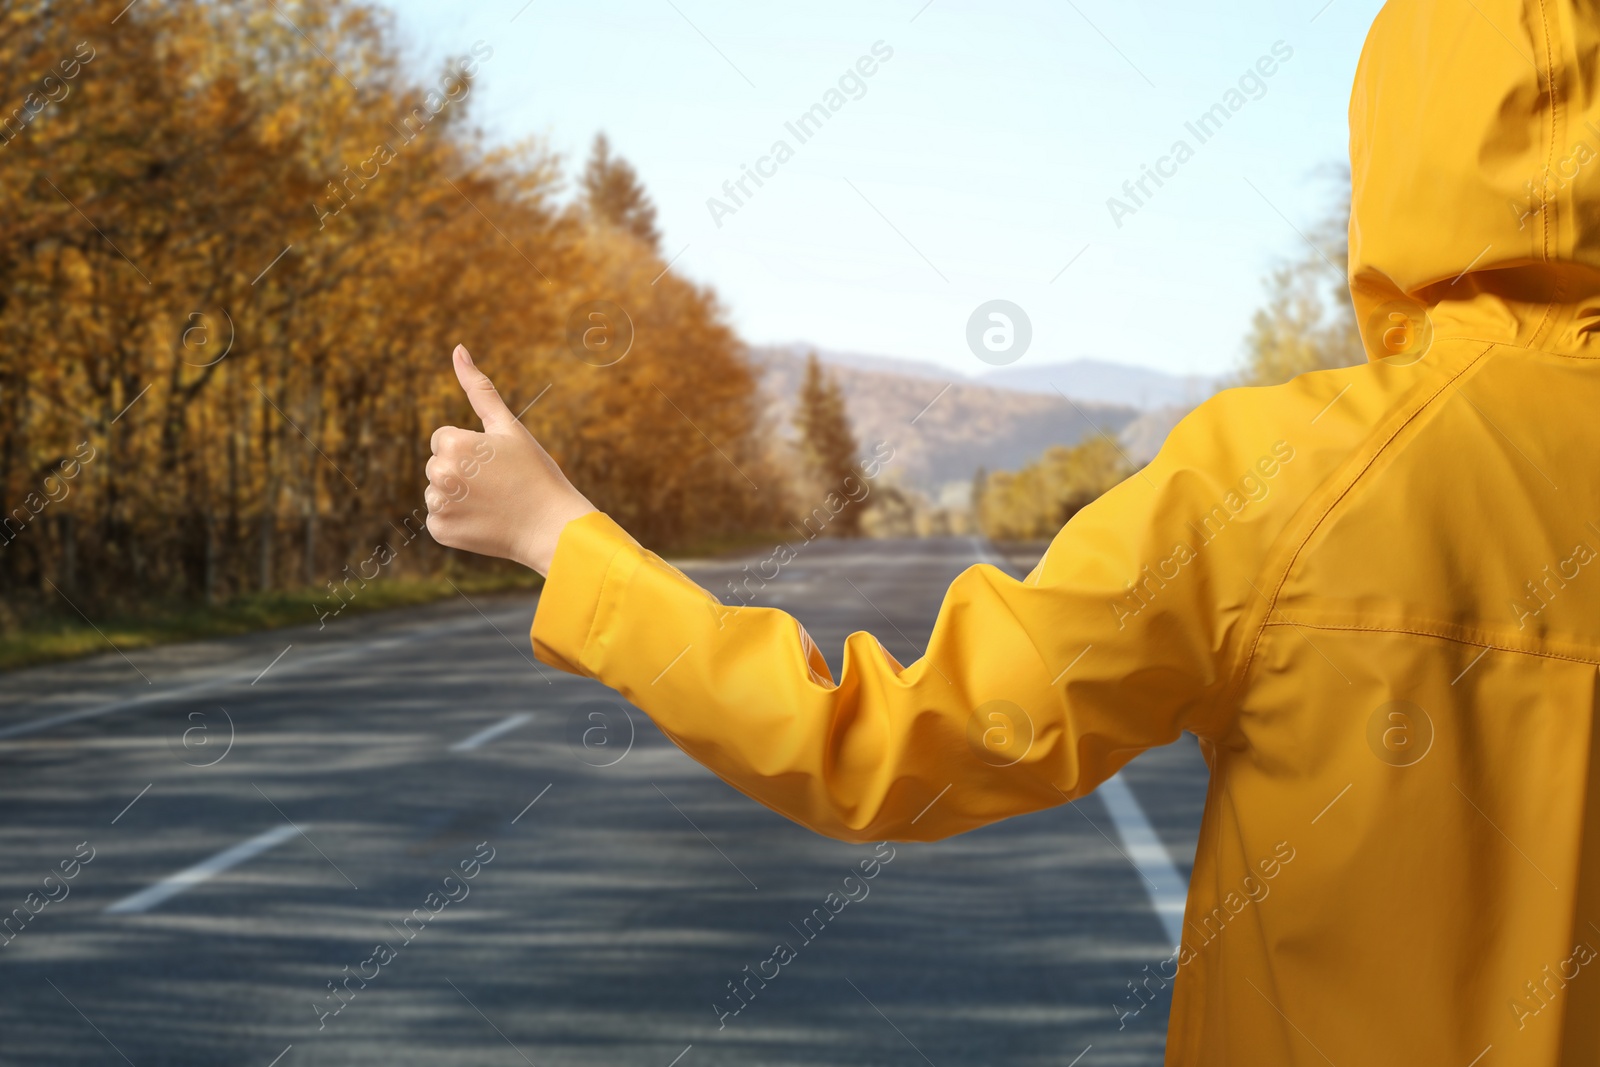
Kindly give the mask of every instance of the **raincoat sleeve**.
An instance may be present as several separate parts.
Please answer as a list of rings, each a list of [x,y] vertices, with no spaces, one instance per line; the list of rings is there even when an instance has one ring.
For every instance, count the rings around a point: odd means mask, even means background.
[[[547,664],[602,680],[647,713],[678,746],[745,794],[821,834],[848,840],[932,840],[1083,796],[1143,749],[1173,741],[1184,730],[1213,731],[1231,620],[1249,605],[1250,572],[1280,523],[1287,495],[1278,488],[1294,477],[1295,449],[1228,401],[1212,400],[1185,419],[1154,462],[1071,518],[1032,573],[1020,581],[987,564],[970,567],[949,586],[924,657],[902,667],[872,635],[857,631],[845,643],[841,676],[835,680],[815,644],[792,616],[772,608],[726,605],[632,539],[602,512],[573,521],[562,533],[532,630],[535,653]],[[862,596],[841,582],[840,597]]]

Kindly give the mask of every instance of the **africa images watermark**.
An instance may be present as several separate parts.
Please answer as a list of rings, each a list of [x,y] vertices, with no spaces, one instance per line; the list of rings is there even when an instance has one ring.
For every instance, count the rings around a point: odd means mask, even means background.
[[[896,851],[886,840],[874,845],[874,856],[858,861],[859,874],[853,872],[843,877],[840,889],[827,893],[822,904],[814,908],[798,925],[788,924],[799,936],[801,949],[815,940],[833,919],[837,918],[850,904],[864,901],[872,890],[869,884],[895,857]],[[754,972],[748,964],[742,968],[743,978],[737,983],[732,979],[726,983],[729,993],[711,1005],[719,1023],[718,1030],[725,1029],[729,1018],[739,1015],[768,983],[780,977],[783,968],[798,958],[798,952],[793,943],[786,940],[776,944],[771,954],[756,964]]]
[[[1201,936],[1199,941],[1187,939],[1170,955],[1154,965],[1154,973],[1147,964],[1140,982],[1127,982],[1130,995],[1125,1002],[1111,1005],[1121,1030],[1175,980],[1181,968],[1193,962],[1207,946],[1220,937],[1231,922],[1252,904],[1261,904],[1271,893],[1272,883],[1297,856],[1297,850],[1286,840],[1275,843],[1272,855],[1258,861],[1259,877],[1253,872],[1244,876],[1236,889],[1229,890],[1208,913],[1197,914],[1198,924],[1193,917],[1187,923],[1188,928]]]
[[[1258,504],[1271,494],[1271,482],[1295,456],[1295,449],[1286,441],[1280,440],[1252,466],[1226,494],[1196,521],[1191,519],[1186,525],[1197,537],[1193,544],[1180,541],[1174,544],[1168,556],[1152,564],[1146,564],[1136,578],[1127,582],[1127,590],[1122,596],[1108,602],[1120,630],[1126,628],[1128,620],[1140,614],[1170,582],[1178,578],[1187,564],[1198,558],[1200,551],[1213,542],[1235,520],[1253,504]]]
[[[784,123],[784,128],[798,145],[803,145],[819,133],[832,116],[842,110],[850,99],[859,100],[867,94],[867,81],[895,54],[892,47],[880,39],[837,79],[836,86],[826,90],[820,100],[793,120]],[[757,190],[764,185],[763,179],[775,178],[779,167],[794,157],[796,148],[780,137],[771,144],[768,154],[758,157],[753,168],[748,164],[741,164],[741,175],[723,182],[722,192],[726,200],[714,196],[707,199],[706,204],[712,221],[720,230],[725,216],[736,214],[755,194],[748,184],[752,182]]]
[[[880,441],[874,445],[872,456],[857,466],[858,477],[853,473],[843,479],[838,491],[829,492],[821,505],[812,509],[797,528],[806,538],[797,545],[787,542],[777,545],[767,557],[743,567],[740,578],[727,580],[728,595],[737,602],[733,607],[712,599],[719,629],[724,619],[750,604],[768,583],[776,579],[783,568],[798,559],[800,551],[824,533],[829,524],[851,507],[861,507],[870,495],[872,483],[895,456],[895,449],[886,441]]]
[[[1524,982],[1523,989],[1517,996],[1509,999],[1508,1006],[1519,1031],[1525,1029],[1529,1020],[1538,1017],[1544,1009],[1554,1004],[1568,983],[1576,979],[1586,965],[1597,958],[1596,949],[1587,941],[1576,942],[1569,956],[1554,965],[1546,964],[1536,978]]]
[[[1592,143],[1586,139],[1576,141],[1564,156],[1547,164],[1539,175],[1524,182],[1524,200],[1513,198],[1509,200],[1509,208],[1518,221],[1519,230],[1524,229],[1530,219],[1540,214],[1554,198],[1576,180],[1583,168],[1600,156],[1595,144],[1600,144],[1600,127],[1592,119],[1585,121],[1585,127],[1596,140]]]
[[[320,630],[325,628],[329,619],[337,617],[366,587],[367,583],[377,579],[384,569],[398,558],[401,550],[409,546],[426,532],[426,512],[419,507],[403,518],[399,527],[391,520],[389,524],[403,538],[397,543],[386,541],[377,544],[371,554],[352,571],[350,563],[343,566],[343,576],[337,587],[332,579],[325,583],[336,606],[326,609],[317,605],[312,606],[317,615]],[[469,480],[496,456],[494,450],[486,438],[475,445],[472,458],[459,460],[457,465],[462,477],[452,475],[445,489],[446,499],[437,510],[441,510],[466,498],[470,491]]]
[[[1164,179],[1175,178],[1179,168],[1195,156],[1197,146],[1205,144],[1220,132],[1225,124],[1251,101],[1261,99],[1268,92],[1268,81],[1294,54],[1293,48],[1280,39],[1238,78],[1236,87],[1228,88],[1219,100],[1193,120],[1183,126],[1196,143],[1192,146],[1187,139],[1180,138],[1171,145],[1169,153],[1158,158],[1153,165],[1141,164],[1140,175],[1123,183],[1122,190],[1125,199],[1114,196],[1108,198],[1106,204],[1112,220],[1119,229],[1123,226],[1123,218],[1137,213],[1165,184]]]
[[[1578,540],[1568,555],[1544,566],[1537,581],[1530,579],[1524,582],[1525,593],[1519,592],[1515,598],[1510,600],[1510,607],[1516,617],[1519,630],[1524,629],[1538,618],[1570,583],[1578,579],[1586,567],[1600,557],[1595,548],[1588,540]],[[1599,535],[1600,529],[1593,522],[1587,522],[1589,529]]]
[[[349,965],[345,965],[339,978],[325,983],[329,992],[324,995],[322,1004],[312,1002],[311,1006],[318,1017],[319,1031],[326,1028],[328,1020],[339,1015],[371,981],[375,980],[423,930],[451,904],[465,901],[472,890],[468,884],[495,858],[496,850],[485,840],[477,845],[472,856],[459,862],[456,869],[443,877],[439,889],[428,892],[423,903],[401,919],[401,925],[388,924],[397,936],[398,943],[385,940],[375,945],[370,956],[356,964],[354,973]]]
[[[69,883],[95,858],[96,851],[87,840],[77,845],[72,856],[59,862],[56,869],[44,875],[40,882],[40,889],[28,892],[20,906],[14,908],[0,922],[0,948],[7,947],[39,915],[52,903],[64,901],[70,893]]]
[[[73,54],[54,65],[38,84],[37,88],[30,90],[24,95],[21,105],[11,110],[9,114],[0,113],[0,145],[8,146],[23,134],[29,124],[52,105],[66,99],[72,91],[70,83],[97,55],[96,49],[85,39],[76,46]]]
[[[42,480],[40,489],[27,493],[19,505],[0,518],[0,531],[6,546],[12,542],[53,503],[62,503],[72,492],[71,482],[99,455],[97,449],[86,440],[77,446],[73,456],[59,460]]]

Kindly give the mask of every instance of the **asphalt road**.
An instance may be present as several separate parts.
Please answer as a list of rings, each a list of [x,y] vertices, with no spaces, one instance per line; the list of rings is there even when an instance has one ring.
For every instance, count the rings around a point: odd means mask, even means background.
[[[0,676],[0,986],[0,1064],[57,1065],[595,1065],[1141,1065],[1161,1062],[1168,997],[1118,1021],[1132,982],[1172,951],[1139,861],[1167,852],[1186,879],[1204,795],[1205,768],[1191,739],[1145,755],[1122,775],[1157,839],[1138,844],[1101,795],[936,844],[897,845],[863,896],[819,929],[799,926],[873,849],[821,839],[754,804],[693,763],[606,689],[533,663],[526,636],[535,605],[525,597],[464,601],[234,639],[117,655]],[[835,665],[847,632],[868,628],[904,663],[918,656],[946,584],[985,550],[972,540],[812,544],[785,572],[766,601],[796,613]],[[728,983],[743,981],[783,941],[795,956],[733,1016]],[[685,566],[714,590],[740,561]]]

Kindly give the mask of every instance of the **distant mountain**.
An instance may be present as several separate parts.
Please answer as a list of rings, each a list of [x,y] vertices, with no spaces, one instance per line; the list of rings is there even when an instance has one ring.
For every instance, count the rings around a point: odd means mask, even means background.
[[[824,364],[855,370],[874,371],[910,377],[924,378],[942,383],[954,380],[967,380],[968,376],[931,362],[827,349],[804,343],[795,343],[760,346],[755,351],[785,355],[804,360],[808,353],[815,352]]]
[[[930,362],[826,349],[802,343],[762,346],[762,351],[780,352],[803,359],[808,352],[816,351],[821,361],[832,366],[930,379],[943,383],[953,380],[1004,389],[1091,401],[1146,410],[1177,406],[1192,408],[1222,387],[1217,379],[1196,375],[1175,375],[1150,368],[1087,358],[1048,363],[986,368],[975,377]]]
[[[969,483],[978,469],[1014,470],[1032,461],[1052,445],[1073,445],[1100,429],[1115,436],[1142,415],[1133,407],[1000,387],[961,378],[934,365],[884,359],[869,364],[859,357],[842,358],[818,351],[842,387],[858,439],[869,452],[878,441],[888,441],[896,455],[887,468],[901,484],[936,496]],[[807,345],[752,347],[751,359],[763,372],[769,419],[783,436],[793,436],[793,413],[800,386]],[[911,371],[863,368],[869,365],[879,368],[911,367]]]
[[[1153,369],[1092,359],[1079,359],[1063,362],[994,368],[976,379],[983,384],[1056,396],[1058,391],[1074,398],[1130,406],[1145,410],[1177,405],[1193,407],[1216,391],[1220,385],[1215,379],[1199,376],[1179,376]]]

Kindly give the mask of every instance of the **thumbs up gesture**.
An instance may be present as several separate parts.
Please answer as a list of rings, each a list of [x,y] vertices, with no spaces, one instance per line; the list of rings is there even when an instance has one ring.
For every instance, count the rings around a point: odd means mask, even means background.
[[[506,406],[488,376],[478,369],[466,349],[458,344],[452,357],[455,373],[483,427],[483,433],[446,425],[436,430],[431,439],[432,456],[425,467],[429,485],[425,491],[430,535],[440,544],[485,555],[514,560],[547,575],[559,536],[568,521],[597,509],[574,488],[541,445]]]

